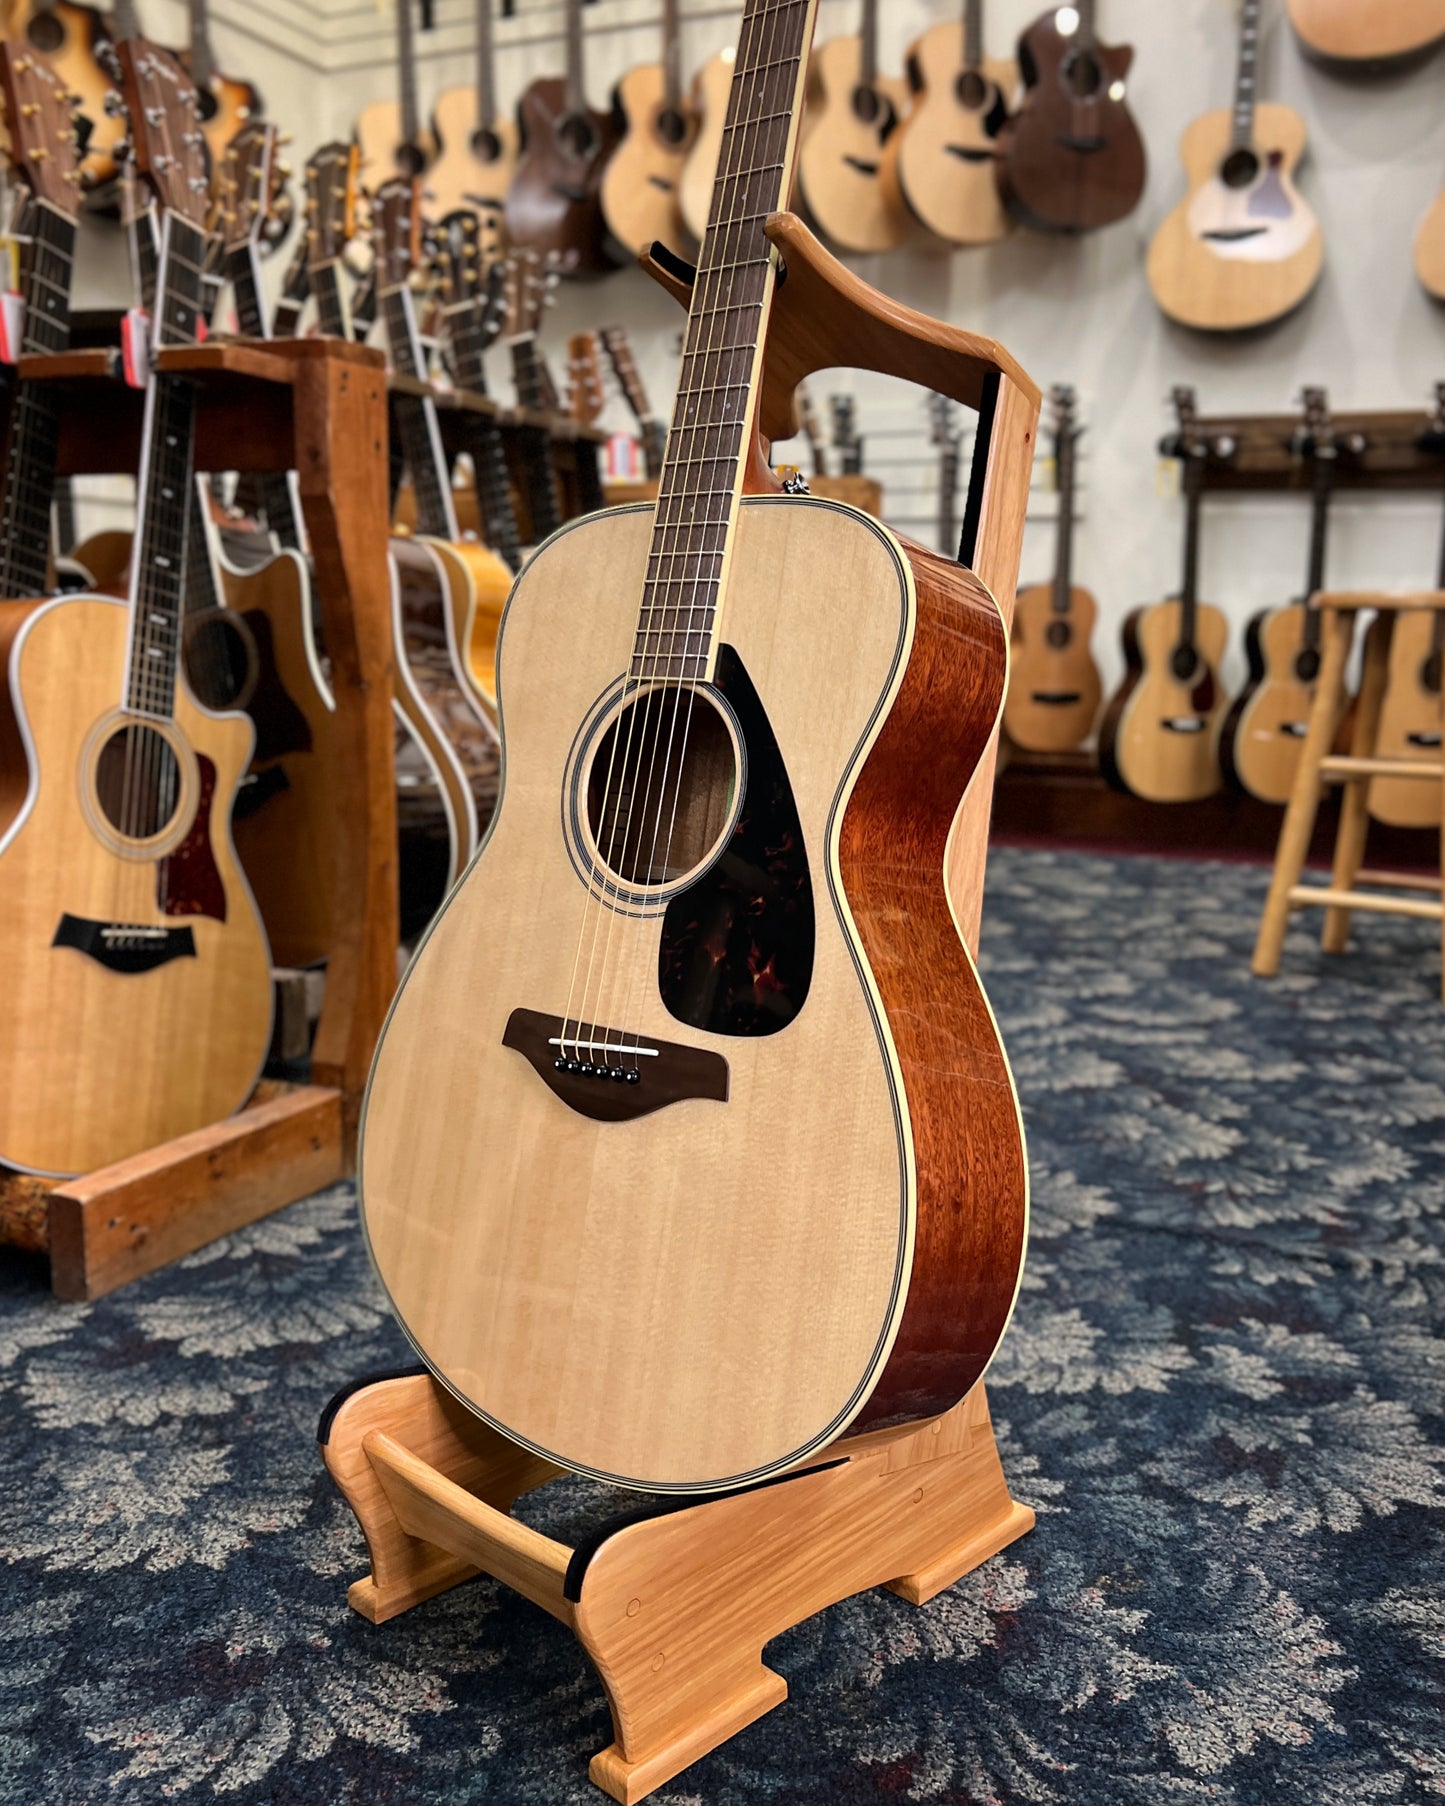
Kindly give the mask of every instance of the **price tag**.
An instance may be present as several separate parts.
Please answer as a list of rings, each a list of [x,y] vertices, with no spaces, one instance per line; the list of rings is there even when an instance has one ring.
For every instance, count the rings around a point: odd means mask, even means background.
[[[23,297],[11,287],[0,294],[0,361],[13,366],[18,362],[23,341],[25,307]]]
[[[146,388],[150,372],[150,320],[146,310],[134,306],[123,315],[121,337],[124,378],[128,385],[137,389]]]
[[[1181,493],[1181,461],[1171,457],[1161,457],[1156,464],[1156,493],[1162,499],[1176,499]]]

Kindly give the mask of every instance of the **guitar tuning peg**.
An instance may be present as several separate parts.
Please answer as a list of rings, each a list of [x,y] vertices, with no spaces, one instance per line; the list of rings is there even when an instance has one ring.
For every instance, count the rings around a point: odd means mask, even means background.
[[[105,114],[111,118],[117,118],[124,114],[126,110],[125,102],[121,94],[112,89],[107,92],[102,103]]]

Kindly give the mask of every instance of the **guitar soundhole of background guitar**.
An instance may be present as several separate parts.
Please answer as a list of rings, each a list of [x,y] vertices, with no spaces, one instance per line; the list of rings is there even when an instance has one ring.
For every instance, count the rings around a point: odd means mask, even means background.
[[[597,743],[588,776],[588,823],[608,874],[631,887],[663,886],[702,866],[721,845],[731,817],[738,778],[734,744],[722,715],[704,692],[666,684],[628,705]]]
[[[253,643],[245,627],[228,611],[217,607],[188,622],[185,631],[185,663],[187,680],[199,703],[215,712],[242,707],[254,688],[258,662]]]
[[[965,70],[958,78],[956,91],[959,102],[966,110],[977,111],[983,106],[987,93],[987,87],[981,75],[975,70]]]
[[[1082,51],[1067,60],[1062,72],[1065,89],[1077,100],[1089,100],[1097,95],[1102,85],[1103,73],[1100,65],[1095,57],[1087,51]]]
[[[96,798],[106,819],[117,832],[134,840],[148,840],[160,834],[174,817],[179,790],[179,766],[168,740],[154,728],[134,721],[116,730],[101,749],[96,768]]]
[[[64,42],[65,32],[63,25],[51,11],[37,11],[27,24],[26,35],[32,47],[45,54],[51,54],[58,50]]]
[[[590,122],[583,115],[572,115],[560,124],[557,131],[557,137],[563,148],[571,157],[581,160],[591,157],[598,148],[597,136]]]
[[[483,127],[473,131],[470,140],[470,148],[474,156],[483,163],[490,164],[498,160],[501,154],[501,143],[496,134],[490,129]]]
[[[1255,153],[1247,147],[1233,150],[1220,169],[1220,179],[1227,188],[1241,189],[1249,186],[1255,179],[1259,170],[1259,160]]]
[[[1045,635],[1047,645],[1056,650],[1061,650],[1067,647],[1072,639],[1072,631],[1068,621],[1056,620],[1049,623]]]
[[[1295,673],[1298,681],[1304,684],[1313,683],[1318,677],[1321,661],[1319,651],[1307,647],[1299,653],[1295,663]]]
[[[682,144],[687,134],[687,121],[674,109],[667,108],[662,110],[656,117],[656,131],[666,145],[674,148]]]

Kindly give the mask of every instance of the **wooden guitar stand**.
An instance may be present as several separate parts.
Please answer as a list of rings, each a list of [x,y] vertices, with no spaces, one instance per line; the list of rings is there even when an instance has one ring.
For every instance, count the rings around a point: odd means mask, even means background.
[[[160,367],[190,377],[197,387],[196,468],[250,471],[297,470],[337,710],[339,817],[351,830],[340,843],[337,923],[312,1061],[313,1085],[263,1085],[239,1114],[97,1172],[59,1183],[0,1171],[0,1243],[48,1254],[54,1293],[68,1300],[92,1299],[341,1178],[351,1167],[361,1100],[370,1060],[396,981],[397,910],[390,611],[387,547],[385,378],[379,354],[337,341],[310,339],[261,343],[217,343],[159,353]],[[52,382],[62,398],[58,474],[134,473],[138,463],[143,395],[117,379],[116,353],[102,350],[23,360],[20,376]]]
[[[981,1384],[954,1409],[930,1421],[864,1433],[834,1445],[809,1467],[759,1488],[712,1498],[674,1501],[603,1527],[573,1549],[517,1521],[510,1506],[562,1471],[490,1429],[423,1370],[357,1382],[328,1406],[319,1430],[322,1457],[365,1532],[372,1572],[349,1589],[351,1606],[377,1624],[479,1573],[488,1573],[568,1625],[597,1668],[612,1709],[616,1741],[591,1761],[591,1779],[616,1801],[637,1802],[786,1698],[786,1681],[761,1661],[767,1641],[830,1604],[880,1583],[920,1605],[1031,1528],[1035,1514],[1009,1497]],[[766,223],[788,271],[775,303],[765,363],[761,427],[765,439],[791,434],[794,391],[813,370],[838,365],[875,369],[921,383],[977,409],[980,417],[960,555],[988,587],[1011,622],[1039,402],[1038,390],[996,344],[932,321],[876,294],[838,264],[791,214]],[[994,755],[991,747],[955,818],[945,874],[957,921],[976,947]],[[687,299],[686,266],[648,265],[663,285]]]
[[[351,1585],[349,1603],[376,1624],[484,1571],[566,1624],[598,1670],[611,1707],[616,1741],[591,1761],[590,1778],[615,1801],[638,1802],[786,1698],[787,1682],[761,1660],[768,1641],[834,1602],[879,1584],[920,1606],[1033,1527],[1034,1512],[1011,1499],[1002,1473],[982,1385],[951,1412],[922,1424],[864,1434],[840,1444],[816,1465],[760,1489],[629,1515],[569,1548],[511,1517],[512,1503],[562,1471],[490,1430],[424,1372],[361,1382],[329,1405],[319,1431],[322,1459],[363,1526],[372,1573]]]

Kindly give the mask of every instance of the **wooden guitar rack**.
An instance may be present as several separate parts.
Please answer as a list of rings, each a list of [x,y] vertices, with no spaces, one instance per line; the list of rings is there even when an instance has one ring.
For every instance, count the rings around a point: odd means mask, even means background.
[[[511,1505],[562,1471],[491,1430],[422,1370],[357,1382],[329,1405],[318,1432],[324,1462],[357,1516],[367,1540],[372,1572],[349,1589],[351,1606],[377,1624],[483,1571],[564,1622],[596,1665],[611,1706],[616,1741],[591,1761],[591,1779],[616,1801],[637,1802],[785,1699],[786,1681],[761,1661],[767,1641],[832,1603],[880,1583],[920,1605],[1028,1530],[1035,1514],[1009,1498],[981,1385],[941,1418],[845,1438],[807,1468],[765,1486],[710,1499],[675,1501],[605,1526],[572,1549],[516,1520]],[[978,409],[979,422],[961,552],[1011,620],[1039,403],[1038,390],[996,344],[934,322],[882,297],[838,265],[791,214],[767,222],[789,272],[774,307],[765,371],[761,429],[767,439],[790,434],[796,385],[815,370],[838,365],[869,368],[911,379]],[[956,916],[971,947],[977,942],[994,752],[992,747],[954,820],[946,877]],[[670,268],[650,267],[683,298],[688,285]]]
[[[387,567],[385,378],[379,353],[335,341],[310,339],[266,344],[220,343],[159,353],[160,368],[193,378],[198,388],[196,461],[198,470],[297,470],[341,735],[339,819],[347,827],[337,875],[338,925],[313,1052],[313,1084],[262,1087],[238,1115],[83,1177],[59,1183],[0,1173],[0,1242],[49,1254],[54,1293],[70,1301],[94,1298],[337,1180],[351,1169],[362,1094],[373,1050],[396,982],[397,911],[390,612]],[[58,474],[133,474],[138,467],[143,395],[117,379],[115,353],[102,350],[23,360],[20,376],[53,382],[63,398]]]
[[[1427,411],[1358,411],[1331,414],[1337,455],[1332,481],[1336,490],[1439,489],[1445,468],[1445,434]],[[1296,491],[1308,494],[1313,484],[1313,461],[1303,448],[1299,415],[1223,415],[1201,417],[1191,424],[1190,438],[1208,448],[1196,473],[1202,489],[1209,493]],[[1164,456],[1180,457],[1179,433],[1173,431],[1159,442]]]

